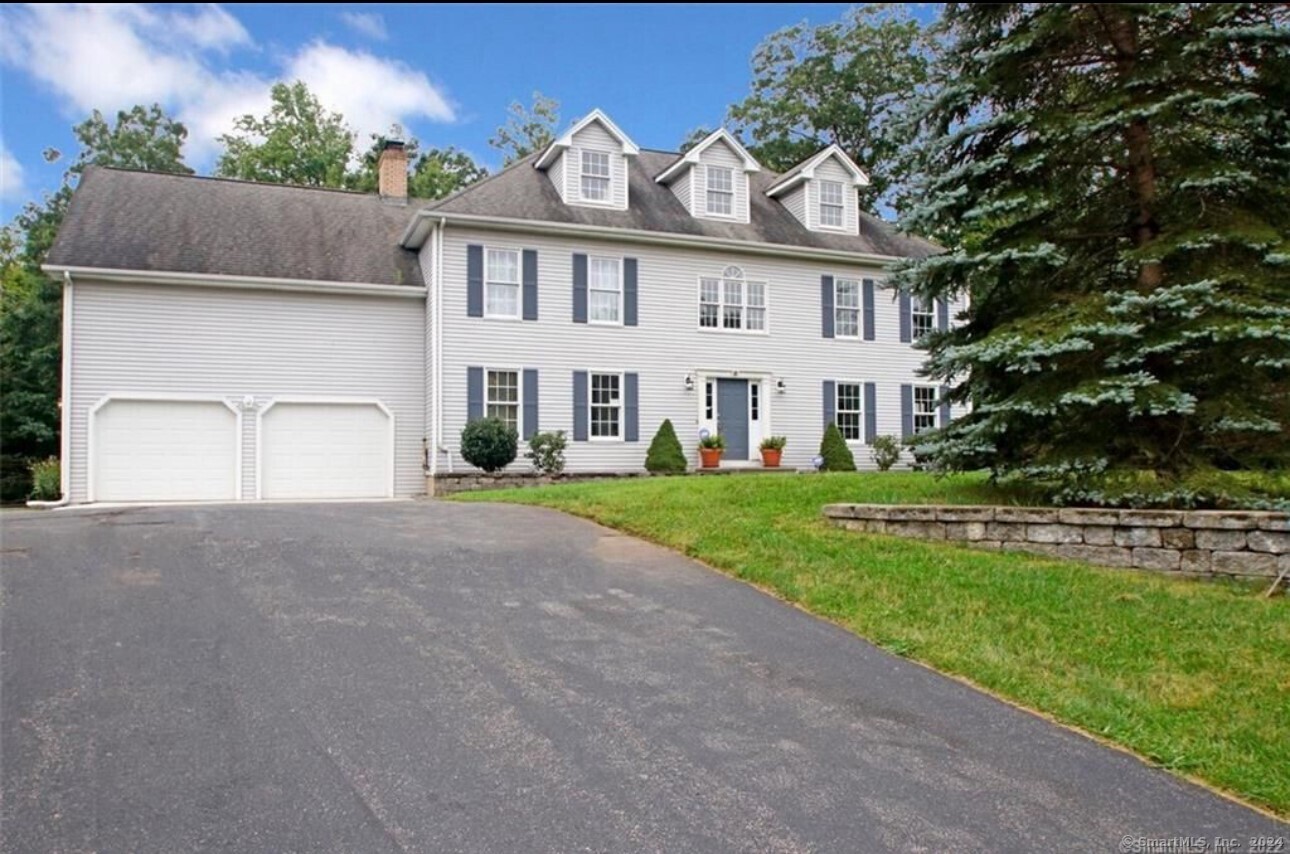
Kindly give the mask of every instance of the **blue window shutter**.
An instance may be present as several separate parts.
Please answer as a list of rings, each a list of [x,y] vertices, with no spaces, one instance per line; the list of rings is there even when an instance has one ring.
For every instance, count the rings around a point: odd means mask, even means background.
[[[835,334],[834,323],[835,319],[834,300],[834,280],[832,276],[826,275],[821,277],[822,334],[824,338],[833,338]]]
[[[639,404],[638,373],[625,373],[624,378],[624,399],[625,441],[634,442],[639,441]]]
[[[863,279],[863,339],[870,341],[875,340],[874,294],[875,282],[871,279]]]
[[[876,437],[877,433],[876,426],[876,383],[869,382],[864,384],[863,390],[864,396],[864,432],[865,444],[871,445]]]
[[[939,426],[944,427],[948,425],[951,419],[950,405],[948,401],[948,397],[950,389],[946,386],[942,386],[939,391],[940,396],[939,411]]]
[[[902,438],[906,441],[914,436],[913,418],[913,386],[905,384],[901,386],[901,412]]]
[[[536,369],[523,369],[522,391],[523,411],[522,438],[527,441],[539,430],[539,394],[538,373]]]
[[[937,322],[939,331],[945,331],[949,329],[949,310],[948,302],[943,299],[937,301]]]
[[[525,321],[538,320],[538,259],[536,250],[522,250],[522,316]]]
[[[634,258],[625,258],[623,262],[624,308],[624,326],[638,326],[638,261]]]
[[[836,390],[835,381],[831,380],[823,380],[823,425],[826,430],[829,424],[835,422],[836,400]]]
[[[586,254],[573,254],[573,323],[587,323],[588,285],[588,260]]]
[[[574,371],[573,376],[573,437],[575,441],[586,441],[588,437],[589,424],[588,395],[588,374],[584,371]]]
[[[908,343],[912,342],[912,330],[911,301],[910,294],[904,290],[899,291],[899,329],[900,341],[904,343]]]
[[[478,420],[484,416],[484,379],[482,367],[467,367],[467,404],[468,408],[467,417],[468,422]]]
[[[471,317],[482,317],[484,304],[483,295],[483,247],[479,245],[468,245],[467,250],[467,315]]]

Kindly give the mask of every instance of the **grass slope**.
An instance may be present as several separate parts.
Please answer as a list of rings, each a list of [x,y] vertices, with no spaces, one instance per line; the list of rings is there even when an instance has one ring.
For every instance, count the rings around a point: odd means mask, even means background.
[[[918,473],[663,478],[580,484],[459,496],[463,500],[536,504],[563,510],[677,549],[739,578],[754,582],[897,653],[964,677],[1003,696],[1128,747],[1170,769],[1193,775],[1282,814],[1290,816],[1290,601],[1261,599],[1253,586],[1233,582],[1195,583],[1015,554],[972,551],[958,547],[845,532],[825,524],[819,512],[825,503],[1012,503],[977,477],[938,480]]]

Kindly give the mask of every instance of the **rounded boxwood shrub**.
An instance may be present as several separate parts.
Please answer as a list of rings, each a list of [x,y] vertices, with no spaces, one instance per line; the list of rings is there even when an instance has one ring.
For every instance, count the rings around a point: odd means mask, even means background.
[[[685,472],[688,464],[683,450],[671,421],[667,419],[660,426],[654,437],[648,450],[645,466],[648,471],[657,474],[677,474]]]
[[[899,439],[891,435],[878,435],[872,442],[871,455],[880,472],[886,472],[899,461],[901,452],[901,444]]]
[[[848,447],[836,423],[829,423],[825,431],[820,448],[820,455],[824,460],[821,470],[826,471],[856,471],[855,461],[852,453]]]
[[[470,422],[463,428],[461,435],[461,453],[464,460],[471,465],[490,473],[501,470],[516,459],[518,444],[517,432],[499,419],[490,417],[478,419]]]

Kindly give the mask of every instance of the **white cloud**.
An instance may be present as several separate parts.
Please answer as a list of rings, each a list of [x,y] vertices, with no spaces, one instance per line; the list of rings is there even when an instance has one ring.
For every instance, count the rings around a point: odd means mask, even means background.
[[[374,40],[383,41],[388,38],[386,26],[382,16],[377,13],[349,12],[341,12],[339,16],[346,25],[358,34]]]
[[[25,200],[29,194],[25,181],[24,169],[7,147],[2,139],[0,139],[0,201],[7,202],[17,202]]]
[[[303,80],[328,109],[342,113],[364,144],[368,134],[385,132],[393,122],[406,126],[418,119],[449,123],[455,119],[454,106],[426,75],[401,61],[316,40],[282,56],[275,70],[249,71],[229,63],[231,51],[255,47],[243,24],[221,7],[212,4],[181,11],[130,4],[110,5],[34,4],[0,11],[0,26],[9,36],[0,41],[0,60],[23,71],[58,96],[70,118],[79,119],[95,108],[108,113],[138,104],[159,103],[189,126],[187,157],[196,165],[206,165],[217,150],[216,137],[231,130],[233,118],[248,113],[263,114],[269,105],[269,90],[275,81]]]

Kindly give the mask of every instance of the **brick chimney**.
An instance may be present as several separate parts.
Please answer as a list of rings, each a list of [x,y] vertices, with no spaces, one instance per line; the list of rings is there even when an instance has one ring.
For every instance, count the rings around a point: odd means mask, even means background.
[[[406,201],[407,195],[407,159],[404,142],[399,140],[385,140],[377,162],[378,178],[378,190],[381,197],[386,199]]]

